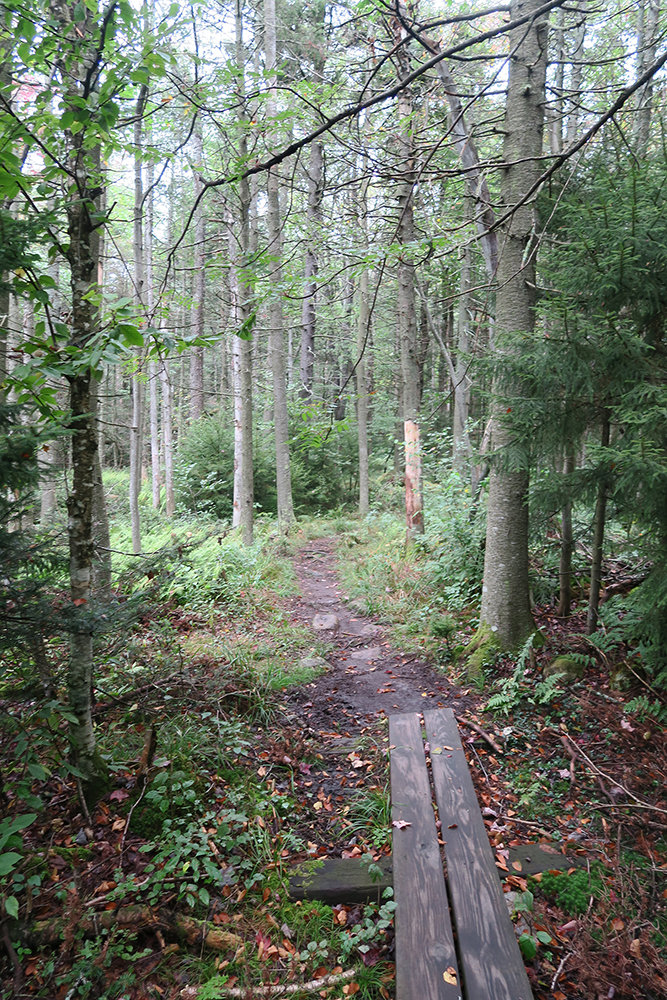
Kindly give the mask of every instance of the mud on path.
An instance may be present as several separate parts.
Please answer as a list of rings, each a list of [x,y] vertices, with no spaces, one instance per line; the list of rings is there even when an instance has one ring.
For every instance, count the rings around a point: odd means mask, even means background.
[[[439,672],[430,667],[416,655],[404,653],[392,646],[382,626],[349,606],[336,572],[335,537],[308,542],[295,558],[294,563],[302,594],[287,601],[293,621],[312,627],[315,616],[334,615],[338,620],[338,628],[312,632],[335,647],[326,657],[330,669],[314,681],[290,693],[287,699],[290,709],[310,726],[351,731],[375,723],[380,716],[447,706],[464,709],[467,698]]]

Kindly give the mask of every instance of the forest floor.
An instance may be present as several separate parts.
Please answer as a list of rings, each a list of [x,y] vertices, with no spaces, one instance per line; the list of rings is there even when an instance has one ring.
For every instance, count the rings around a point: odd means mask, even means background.
[[[543,705],[525,698],[500,715],[484,710],[489,693],[416,652],[402,652],[388,616],[367,615],[341,582],[340,560],[355,560],[334,538],[316,537],[298,544],[292,555],[299,592],[280,595],[265,589],[244,609],[218,616],[167,606],[139,625],[143,656],[152,665],[149,683],[99,704],[97,722],[102,747],[121,744],[125,752],[113,767],[113,787],[86,818],[71,782],[53,777],[39,783],[45,810],[25,834],[26,875],[38,872],[42,885],[21,902],[21,926],[4,922],[3,997],[213,999],[261,985],[306,983],[331,975],[311,995],[337,1000],[357,994],[361,1000],[393,997],[394,976],[391,907],[290,901],[288,878],[298,864],[326,857],[362,857],[378,861],[391,853],[386,724],[389,714],[447,705],[484,728],[504,749],[499,755],[473,732],[462,738],[491,841],[500,866],[509,847],[532,843],[579,860],[568,873],[527,880],[516,870],[505,879],[519,933],[532,939],[525,960],[536,1000],[667,998],[667,749],[662,729],[625,715],[623,694],[611,689],[609,658],[592,658],[583,683],[555,693]],[[583,624],[575,617],[564,624],[546,607],[536,613],[547,643],[533,658],[528,675],[554,654],[584,649]],[[297,663],[293,678],[272,692],[254,679],[268,648]],[[176,674],[165,666],[157,620],[168,619],[181,664]],[[1,753],[10,755],[17,744],[4,737]],[[152,757],[144,785],[141,760]]]

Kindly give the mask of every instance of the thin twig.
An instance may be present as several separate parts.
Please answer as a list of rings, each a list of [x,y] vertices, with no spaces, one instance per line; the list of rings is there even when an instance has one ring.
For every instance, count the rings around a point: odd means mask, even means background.
[[[550,989],[553,992],[556,986],[559,977],[567,960],[571,957],[573,953],[568,953],[563,956],[555,973],[552,979]]]
[[[471,729],[484,739],[497,753],[502,753],[503,749],[490,735],[477,724],[460,716],[455,716],[457,723]]]
[[[628,789],[597,767],[597,766],[585,753],[581,748],[577,747],[576,750],[592,771],[598,778],[602,786],[601,778],[603,778],[619,789],[640,806],[645,809],[667,815],[667,810],[644,802]],[[611,798],[614,805],[618,804],[614,798],[605,790],[606,796]]]
[[[85,819],[89,827],[92,828],[93,824],[89,810],[86,802],[80,777],[76,774],[75,779],[79,799]]]
[[[123,867],[123,859],[124,845],[133,813],[138,804],[141,802],[148,787],[148,782],[146,782],[143,787],[141,793],[130,808],[120,844],[120,857],[121,871]]]

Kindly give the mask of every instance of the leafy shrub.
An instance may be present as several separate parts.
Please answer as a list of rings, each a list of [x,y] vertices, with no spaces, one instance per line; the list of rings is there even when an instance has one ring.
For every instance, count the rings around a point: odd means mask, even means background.
[[[346,422],[331,422],[322,407],[315,404],[290,415],[290,442],[292,490],[295,509],[300,513],[334,509],[357,499],[357,445],[355,433]],[[206,513],[221,520],[230,520],[232,515],[234,452],[233,428],[222,413],[201,419],[192,425],[180,445],[175,471],[175,485],[180,505],[186,510]],[[266,427],[255,430],[253,446],[254,488],[255,507],[259,512],[276,513],[277,505],[275,453],[272,433],[266,434]]]

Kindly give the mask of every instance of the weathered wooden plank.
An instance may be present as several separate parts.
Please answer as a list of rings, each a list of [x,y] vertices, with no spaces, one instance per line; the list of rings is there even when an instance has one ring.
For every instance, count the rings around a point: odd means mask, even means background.
[[[378,861],[377,866],[382,870],[382,876],[375,882],[369,874],[368,865],[362,864],[358,858],[326,858],[300,865],[289,876],[289,893],[292,900],[314,899],[330,904],[376,902],[380,901],[385,888],[393,886],[393,863],[390,855]],[[574,866],[585,866],[585,860],[576,856],[571,857],[558,853],[549,853],[537,844],[528,844],[517,847],[509,847],[508,872],[498,869],[501,880],[510,875],[528,876],[551,870],[566,870]],[[521,864],[520,870],[514,867],[515,862]]]
[[[509,855],[507,862],[510,873],[497,869],[501,878],[505,878],[508,874],[513,875],[519,875],[523,877],[553,870],[563,871],[573,867],[586,867],[586,860],[576,856],[569,857],[559,853],[551,854],[538,845],[532,844],[528,844],[518,847],[508,847]],[[519,863],[522,867],[518,870],[513,867],[513,863]]]
[[[291,875],[289,881],[289,895],[293,900],[315,899],[332,905],[342,903],[379,902],[385,889],[393,885],[393,867],[391,858],[378,861],[377,866],[382,870],[382,876],[377,881],[373,881],[367,864],[361,864],[358,858],[351,859],[323,859],[319,861],[307,862]]]
[[[431,802],[431,793],[418,714],[389,717],[390,760],[393,822],[402,821],[409,825],[393,829],[393,854],[396,944],[396,1000],[459,1000],[462,996],[442,864]]]
[[[446,843],[447,884],[452,906],[467,1000],[531,1000],[532,995],[487,835],[462,747],[453,711],[446,709],[424,712],[427,738],[430,744],[433,778],[443,837]]]

